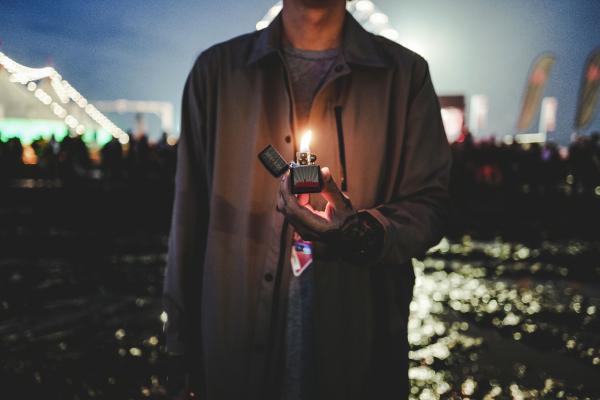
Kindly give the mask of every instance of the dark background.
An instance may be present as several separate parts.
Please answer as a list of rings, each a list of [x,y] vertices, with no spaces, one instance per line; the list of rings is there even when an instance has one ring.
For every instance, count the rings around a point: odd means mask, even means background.
[[[417,277],[409,333],[413,398],[482,398],[487,394],[502,398],[584,399],[599,398],[600,332],[597,314],[600,303],[600,240],[597,227],[600,220],[600,175],[594,160],[599,160],[600,147],[596,139],[584,138],[571,145],[569,159],[561,160],[550,143],[544,147],[465,142],[453,144],[452,213],[447,237],[422,261],[415,262]],[[164,357],[160,300],[172,202],[176,147],[164,143],[148,146],[135,139],[120,159],[103,152],[104,162],[98,165],[88,161],[74,139],[62,142],[56,158],[41,142],[39,165],[19,165],[3,143],[0,209],[0,241],[2,248],[0,268],[0,386],[8,398],[84,399],[164,398],[167,365]]]

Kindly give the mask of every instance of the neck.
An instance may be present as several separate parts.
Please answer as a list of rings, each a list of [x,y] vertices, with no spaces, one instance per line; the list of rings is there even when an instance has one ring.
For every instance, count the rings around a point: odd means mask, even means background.
[[[338,1],[331,5],[318,8],[308,7],[299,1],[286,0],[282,12],[282,19],[284,38],[294,47],[298,49],[319,51],[339,47],[341,43],[342,31],[345,14],[345,2]]]

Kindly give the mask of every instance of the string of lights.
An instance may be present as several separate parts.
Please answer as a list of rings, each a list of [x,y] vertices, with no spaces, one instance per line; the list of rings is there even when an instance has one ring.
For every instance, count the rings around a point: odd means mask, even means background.
[[[66,125],[81,136],[89,127],[68,112],[65,107],[72,101],[103,129],[110,133],[113,137],[118,138],[123,144],[129,141],[128,135],[94,106],[52,67],[32,68],[20,64],[0,51],[0,65],[10,74],[9,81],[13,83],[22,85],[42,103],[50,107],[51,111],[59,118],[63,119]],[[55,94],[57,99],[41,87],[40,80],[49,79],[51,87]]]

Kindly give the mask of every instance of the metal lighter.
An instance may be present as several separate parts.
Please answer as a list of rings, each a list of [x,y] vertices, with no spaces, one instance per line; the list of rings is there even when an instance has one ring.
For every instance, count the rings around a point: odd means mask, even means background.
[[[290,170],[291,190],[293,194],[314,193],[321,192],[323,184],[320,165],[316,164],[317,156],[310,151],[309,145],[311,137],[311,131],[307,131],[301,141],[300,151],[296,152],[296,161],[287,163],[275,148],[270,145],[260,152],[258,156],[260,160],[270,173],[275,177],[279,177],[289,169]]]

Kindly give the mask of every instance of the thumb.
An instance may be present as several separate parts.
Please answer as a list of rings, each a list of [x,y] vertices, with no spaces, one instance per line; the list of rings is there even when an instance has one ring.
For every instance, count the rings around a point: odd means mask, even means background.
[[[302,206],[306,206],[310,201],[310,196],[308,193],[305,193],[297,195],[298,200],[298,204]]]
[[[333,179],[331,172],[328,167],[323,167],[321,170],[323,182],[323,189],[321,194],[334,208],[338,209],[342,209],[346,207],[346,200],[344,196]]]

